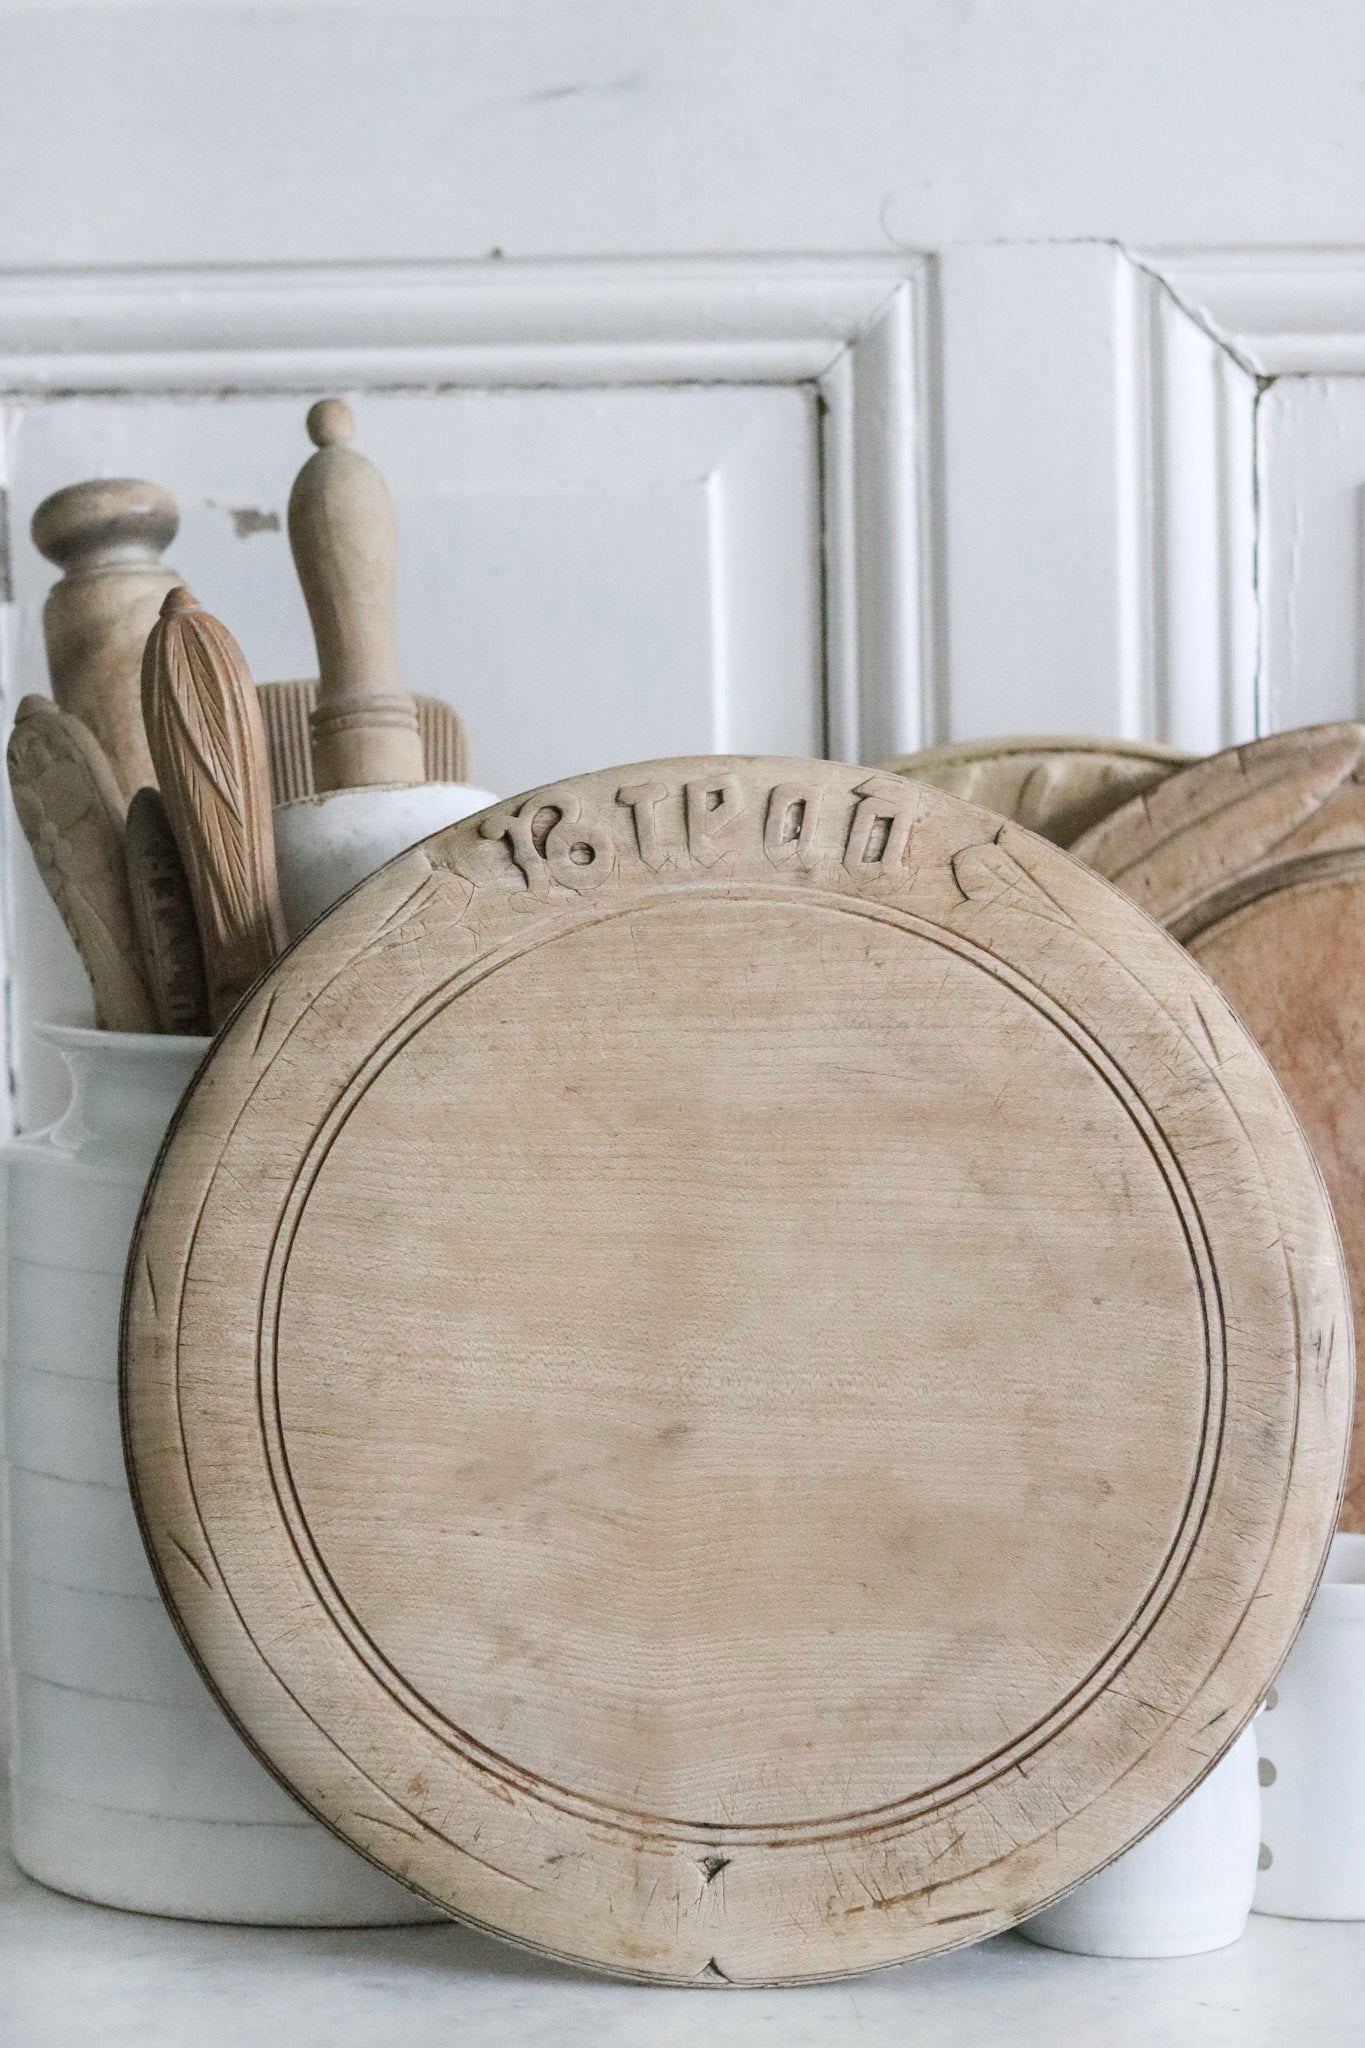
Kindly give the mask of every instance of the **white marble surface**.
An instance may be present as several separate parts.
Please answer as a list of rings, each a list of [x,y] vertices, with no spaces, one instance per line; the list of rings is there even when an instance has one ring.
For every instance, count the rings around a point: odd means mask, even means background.
[[[6,2048],[373,2048],[676,2048],[699,2040],[711,2048],[1002,2048],[1193,2048],[1359,2048],[1365,1993],[1365,1924],[1325,1925],[1253,1917],[1247,1937],[1229,1950],[1176,1962],[1106,1962],[1042,1950],[1011,1936],[931,1961],[844,1983],[788,1992],[663,1991],[593,1980],[452,1927],[356,1932],[253,1931],[160,1920],[84,1905],[29,1883],[0,1848],[0,2042]]]

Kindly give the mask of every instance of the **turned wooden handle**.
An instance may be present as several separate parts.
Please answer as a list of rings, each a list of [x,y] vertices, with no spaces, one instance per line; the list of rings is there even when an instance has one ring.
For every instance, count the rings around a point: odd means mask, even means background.
[[[212,1021],[216,1027],[287,943],[276,874],[265,736],[253,683],[244,656],[231,634],[182,587],[168,594],[146,648],[142,677],[144,718],[169,820],[186,869],[202,945]]]
[[[313,777],[316,790],[422,782],[425,771],[415,703],[400,680],[396,643],[396,520],[391,495],[378,469],[349,445],[355,422],[345,402],[331,397],[313,406],[306,421],[317,451],[300,470],[290,496],[288,518],[291,547],[313,627],[319,664],[318,698],[311,717]]]
[[[32,517],[32,537],[41,553],[65,571],[46,598],[43,625],[53,695],[60,708],[80,718],[102,746],[125,801],[154,778],[140,706],[141,653],[165,595],[181,578],[158,559],[178,529],[175,500],[160,486],[138,479],[105,479],[72,485],[43,500]]]
[[[81,722],[45,698],[34,695],[22,699],[6,753],[15,808],[42,877],[91,979],[97,1027],[125,1032],[153,1032],[159,1027],[143,969],[124,864],[124,803],[111,769],[97,740]]]
[[[272,801],[276,806],[315,794],[310,723],[316,703],[317,685],[311,678],[257,684],[257,694],[265,727],[270,763]],[[425,782],[469,783],[468,737],[459,715],[445,700],[414,692]]]

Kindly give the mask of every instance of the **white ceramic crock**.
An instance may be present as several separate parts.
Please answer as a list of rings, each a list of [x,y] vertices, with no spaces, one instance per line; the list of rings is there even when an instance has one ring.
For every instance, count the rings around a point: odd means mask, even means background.
[[[123,1269],[142,1194],[166,1125],[210,1041],[44,1025],[37,1034],[64,1056],[73,1081],[70,1107],[55,1126],[7,1145],[8,1303],[5,1422],[10,1524],[13,1851],[28,1874],[60,1890],[105,1904],[180,1917],[268,1924],[385,1924],[440,1917],[331,1836],[277,1785],[233,1730],[197,1673],[164,1608],[144,1553],[125,1474],[118,1414],[117,1365]]]
[[[1115,1957],[1172,1957],[1206,1952],[1234,1943],[1245,1930],[1255,1886],[1260,1833],[1256,1734],[1249,1726],[1220,1762],[1176,1810],[1124,1855],[1018,1930],[1034,1943],[1087,1955]]]
[[[418,785],[353,789],[300,798],[273,810],[275,847],[282,907],[289,936],[292,940],[373,871],[420,840],[498,801],[486,791],[455,783],[430,782]]]
[[[1263,1840],[1254,1907],[1259,1913],[1322,1920],[1365,1919],[1365,1534],[1336,1536],[1322,1583],[1269,1699],[1261,1723]]]

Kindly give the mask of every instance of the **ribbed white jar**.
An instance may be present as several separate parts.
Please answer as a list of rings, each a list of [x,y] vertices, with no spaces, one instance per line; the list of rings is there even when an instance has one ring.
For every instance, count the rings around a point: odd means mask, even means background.
[[[325,1831],[271,1778],[228,1723],[197,1673],[161,1602],[136,1523],[124,1467],[118,1412],[118,1340],[124,1265],[143,1191],[167,1124],[210,1041],[45,1025],[37,1034],[62,1054],[72,1075],[72,1103],[56,1125],[7,1145],[8,1280],[5,1427],[10,1527],[13,1849],[20,1866],[45,1884],[104,1904],[182,1917],[264,1924],[388,1924],[440,1917]]]

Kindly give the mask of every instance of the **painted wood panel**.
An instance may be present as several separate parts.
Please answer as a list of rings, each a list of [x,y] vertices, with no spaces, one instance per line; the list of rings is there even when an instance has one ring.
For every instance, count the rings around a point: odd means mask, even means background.
[[[1262,609],[1262,693],[1266,730],[1360,716],[1365,700],[1365,647],[1361,637],[1365,612],[1365,377],[1280,377],[1262,395],[1258,410],[1261,521],[1259,562]]]

